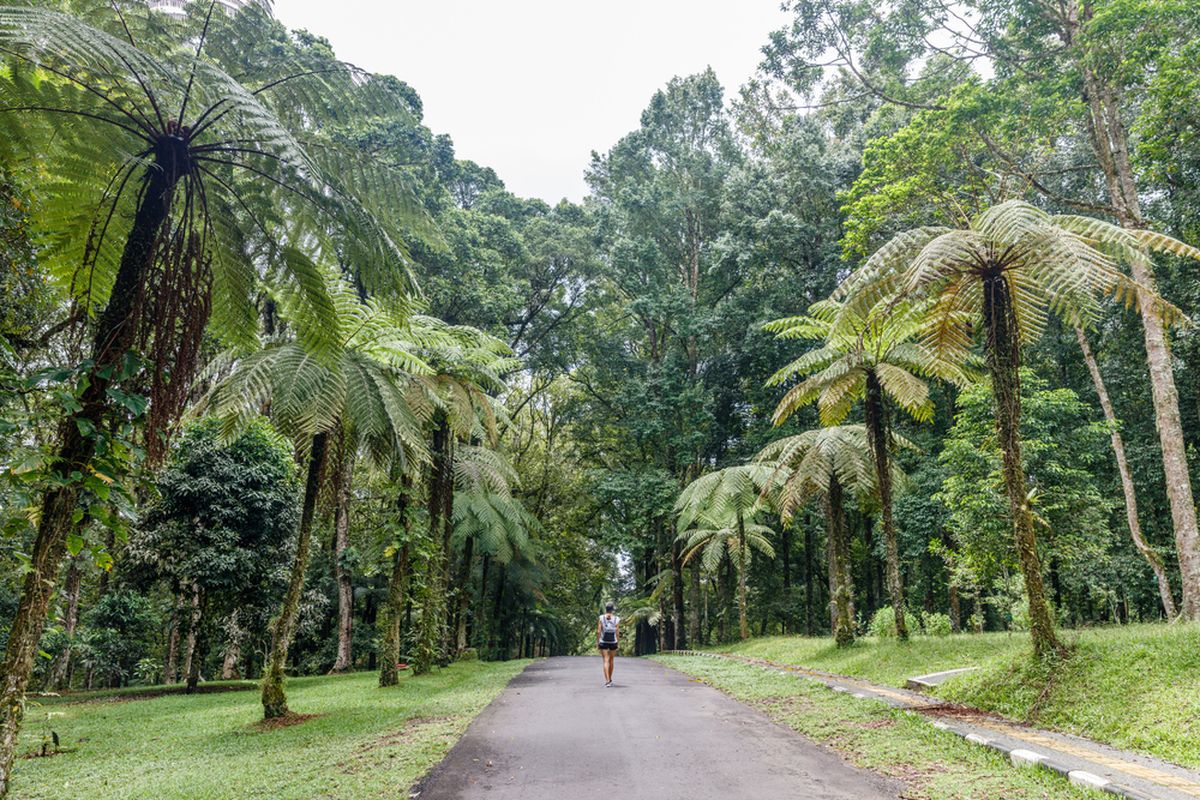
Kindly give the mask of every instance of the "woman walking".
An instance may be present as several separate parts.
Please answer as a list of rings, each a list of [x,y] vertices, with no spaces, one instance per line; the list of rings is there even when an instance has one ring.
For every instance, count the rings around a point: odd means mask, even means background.
[[[614,605],[611,601],[605,605],[605,612],[599,616],[597,627],[597,639],[602,658],[605,681],[605,687],[611,687],[614,663],[619,641],[619,628],[620,618],[614,614]]]

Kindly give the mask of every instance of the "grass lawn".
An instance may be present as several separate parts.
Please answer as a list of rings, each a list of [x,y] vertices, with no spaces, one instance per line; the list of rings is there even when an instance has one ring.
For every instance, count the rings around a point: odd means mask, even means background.
[[[1105,796],[1075,788],[1064,778],[1045,770],[1015,769],[1002,754],[967,742],[951,733],[937,729],[915,713],[891,708],[882,702],[864,701],[831,691],[823,685],[736,662],[683,656],[657,656],[662,663],[689,674],[764,712],[776,722],[790,727],[810,739],[839,751],[851,763],[893,777],[907,785],[902,797],[914,800],[976,800],[984,798],[1063,800]]]
[[[812,668],[898,686],[911,676],[958,667],[977,666],[979,671],[949,681],[936,691],[939,696],[1034,724],[1084,736],[1148,754],[1191,768],[1200,768],[1200,624],[1146,624],[1061,632],[1072,653],[1065,662],[1043,664],[1032,662],[1027,634],[996,633],[938,638],[917,636],[909,644],[866,638],[841,651],[829,640],[793,636],[760,638],[718,650]]]
[[[293,679],[288,684],[289,705],[295,713],[317,715],[299,724],[266,730],[256,726],[262,712],[257,691],[230,691],[129,700],[113,693],[79,702],[80,696],[45,701],[41,706],[30,705],[19,752],[28,753],[40,744],[46,723],[58,732],[68,752],[51,757],[19,759],[14,777],[14,797],[31,799],[144,800],[209,800],[407,797],[408,787],[444,756],[472,720],[528,662],[458,663],[433,675],[403,678],[396,688],[378,689],[376,673]]]

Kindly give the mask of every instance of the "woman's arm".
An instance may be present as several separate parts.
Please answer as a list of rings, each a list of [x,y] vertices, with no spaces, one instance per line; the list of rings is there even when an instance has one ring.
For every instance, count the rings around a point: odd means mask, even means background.
[[[600,619],[598,618],[597,622],[596,635],[597,641],[600,641],[602,638],[602,625]]]

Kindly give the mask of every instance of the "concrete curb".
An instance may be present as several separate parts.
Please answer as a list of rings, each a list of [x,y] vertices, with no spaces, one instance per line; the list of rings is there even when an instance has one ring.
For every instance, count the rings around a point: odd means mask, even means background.
[[[969,742],[997,751],[1006,757],[1013,766],[1018,768],[1039,767],[1062,775],[1074,786],[1103,792],[1130,800],[1156,800],[1151,796],[1083,770],[1073,770],[1056,761],[1050,756],[1023,748],[1013,748],[980,734],[963,730],[943,721],[920,715],[936,728],[953,734]],[[680,655],[706,657],[756,667],[811,680],[824,685],[836,692],[849,695],[859,699],[879,699],[823,680],[803,673],[769,667],[764,665],[729,657],[723,654],[685,650],[681,651],[662,651],[663,655]]]

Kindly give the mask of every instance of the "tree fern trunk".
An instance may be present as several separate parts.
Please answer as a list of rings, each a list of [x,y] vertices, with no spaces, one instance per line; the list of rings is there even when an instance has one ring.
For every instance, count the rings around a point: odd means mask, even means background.
[[[464,547],[456,589],[458,600],[456,642],[456,652],[461,653],[468,647],[468,627],[467,623],[470,603],[469,585],[471,576],[474,554],[474,537],[467,537]]]
[[[739,561],[738,566],[738,594],[739,630],[740,639],[744,640],[749,639],[747,585],[747,572],[748,568],[746,538],[743,514],[739,510],[737,518],[739,536],[738,555]]]
[[[1135,485],[1133,481],[1117,419],[1098,366],[1083,330],[1076,327],[1075,332],[1103,412],[1110,429],[1110,436],[1124,495],[1127,521],[1132,540],[1155,574],[1164,611],[1168,620],[1174,619],[1177,614],[1169,579],[1162,560],[1144,538],[1140,526]]]
[[[327,434],[323,432],[314,436],[311,445],[301,515],[298,528],[297,547],[283,604],[271,627],[272,641],[269,659],[265,668],[261,695],[264,719],[279,718],[289,713],[284,688],[284,673],[289,649],[294,633],[310,555],[312,527],[321,475],[326,456]]]
[[[853,592],[849,572],[849,551],[845,522],[843,490],[839,480],[832,476],[826,497],[829,529],[829,556],[833,636],[838,647],[848,646],[854,642],[854,627],[851,608],[851,601]]]
[[[352,487],[354,460],[352,444],[348,441],[343,443],[337,479],[334,529],[335,533],[333,550],[334,574],[338,589],[338,643],[336,659],[332,671],[340,672],[349,671],[353,667],[352,644],[353,590],[351,573],[345,566],[343,557],[349,545],[349,516]]]
[[[133,344],[138,326],[136,317],[146,278],[152,267],[155,242],[168,216],[175,187],[188,169],[186,145],[174,137],[164,137],[155,151],[155,164],[146,170],[141,198],[126,241],[108,302],[99,319],[91,353],[93,363],[79,401],[80,410],[63,419],[58,436],[61,444],[49,470],[63,481],[43,495],[37,531],[19,604],[11,626],[3,664],[0,692],[0,798],[7,795],[10,785],[12,764],[24,710],[24,698],[52,595],[57,585],[59,568],[65,553],[65,538],[77,506],[79,486],[69,475],[88,466],[95,452],[95,438],[82,434],[83,429],[101,430],[113,373]]]
[[[1031,635],[1035,652],[1039,657],[1061,650],[1047,602],[1031,512],[1028,506],[1025,478],[1021,457],[1020,428],[1021,409],[1020,368],[1020,344],[1009,286],[1003,274],[985,278],[983,289],[984,326],[986,334],[986,359],[992,382],[998,438],[1001,451],[1003,473],[1009,500],[1014,536],[1029,606]]]
[[[882,388],[874,371],[869,371],[867,377],[867,389],[864,407],[867,431],[876,471],[886,552],[886,583],[896,622],[897,636],[902,641],[907,641],[908,635],[905,612],[905,598],[899,562],[898,541],[893,515],[891,470],[889,460],[889,428]]]
[[[399,672],[397,666],[401,656],[402,623],[408,598],[409,558],[409,537],[411,526],[409,512],[411,483],[406,476],[401,479],[401,488],[397,497],[397,516],[402,533],[403,541],[393,556],[392,572],[389,580],[387,605],[388,611],[387,625],[382,646],[379,682],[380,688],[398,684]]]

